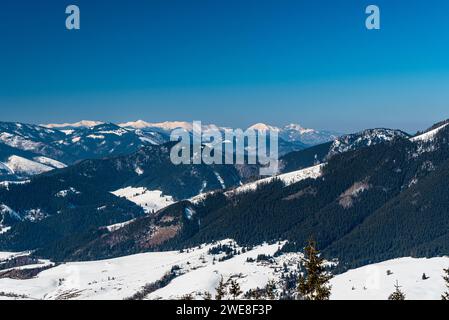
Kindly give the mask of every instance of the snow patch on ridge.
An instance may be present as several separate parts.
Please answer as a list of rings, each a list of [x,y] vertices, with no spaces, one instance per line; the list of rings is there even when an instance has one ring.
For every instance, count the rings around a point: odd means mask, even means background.
[[[44,165],[50,166],[56,169],[66,168],[65,167],[67,166],[65,164],[56,160],[49,158],[41,156],[37,156],[39,157],[35,157],[32,159]]]
[[[418,136],[414,137],[413,136],[410,140],[413,142],[418,142],[416,141],[424,142],[428,142],[434,139],[435,137],[438,133],[439,132],[447,126],[449,125],[449,123],[447,123],[435,129],[429,131]]]
[[[158,190],[149,190],[145,188],[141,187],[127,187],[111,192],[111,193],[119,197],[123,197],[132,202],[143,208],[146,213],[156,212],[174,203],[175,202],[172,196],[167,195],[163,195],[162,191]]]
[[[49,166],[33,161],[29,160],[25,158],[13,155],[9,157],[5,165],[10,168],[13,173],[18,174],[34,175],[53,170],[53,168]]]
[[[320,164],[315,166],[300,170],[291,172],[284,174],[259,180],[242,186],[228,192],[229,195],[256,190],[259,186],[270,183],[278,179],[280,180],[287,186],[309,178],[312,179],[316,179],[322,176],[322,170],[325,164]]]

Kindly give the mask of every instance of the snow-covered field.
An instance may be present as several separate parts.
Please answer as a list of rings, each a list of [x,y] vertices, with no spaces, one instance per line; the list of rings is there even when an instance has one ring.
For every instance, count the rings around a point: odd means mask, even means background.
[[[0,262],[11,258],[20,256],[24,255],[28,255],[31,253],[27,252],[0,252]]]
[[[156,212],[174,203],[175,202],[172,196],[163,195],[161,190],[152,190],[152,191],[142,187],[134,188],[136,187],[127,187],[111,192],[115,195],[119,197],[124,197],[130,201],[142,207],[146,213]]]
[[[256,259],[260,255],[272,256],[282,244],[262,245],[252,248],[245,252],[233,240],[224,240],[219,242],[181,251],[142,253],[114,259],[88,262],[77,262],[62,264],[44,271],[34,278],[26,280],[0,279],[0,299],[10,299],[16,297],[31,299],[125,299],[142,290],[145,285],[160,280],[175,267],[179,270],[177,276],[169,283],[145,295],[145,299],[179,299],[186,295],[199,299],[203,298],[205,292],[209,292],[213,298],[220,279],[234,279],[239,283],[243,292],[253,289],[265,287],[271,279],[281,288],[281,275],[287,270],[295,272],[302,257],[301,253],[291,253],[278,256],[269,261]],[[394,290],[394,285],[398,282],[407,299],[430,299],[439,300],[443,292],[447,290],[442,278],[444,269],[449,267],[449,257],[426,259],[402,258],[362,267],[336,276],[331,280],[332,290],[331,300],[386,300]],[[233,246],[239,253],[227,259],[225,253],[212,254],[209,250],[223,244]],[[30,254],[0,252],[0,262],[10,258]],[[31,268],[51,264],[43,259],[38,265],[24,266],[18,268]],[[425,281],[422,274],[426,275]]]
[[[276,279],[276,269],[280,270],[285,259],[295,259],[295,265],[299,255],[289,255],[280,259],[278,264],[274,265],[257,262],[246,262],[248,257],[256,259],[259,254],[273,255],[278,249],[278,244],[259,246],[247,252],[224,261],[217,260],[225,254],[213,255],[208,253],[209,249],[219,244],[235,243],[230,240],[225,240],[218,243],[206,245],[181,252],[175,251],[138,254],[114,259],[100,261],[67,263],[41,272],[37,277],[26,280],[0,279],[0,291],[10,295],[25,296],[29,299],[123,299],[131,296],[142,289],[144,285],[159,280],[175,266],[179,266],[180,272],[184,274],[175,279],[167,286],[148,295],[146,299],[176,299],[185,294],[196,293],[201,293],[207,290],[214,293],[221,276],[228,278],[232,276],[236,277],[244,290],[258,286],[263,287],[269,279]],[[0,260],[8,258],[9,253],[0,253]]]
[[[349,271],[334,278],[331,282],[333,286],[332,295],[331,299],[370,300],[386,300],[395,289],[396,280],[406,296],[406,299],[415,300],[440,300],[442,293],[447,290],[443,278],[443,269],[449,268],[449,257],[440,257],[428,259],[418,259],[409,257],[385,261],[377,264],[373,264]],[[429,279],[423,280],[423,273]]]

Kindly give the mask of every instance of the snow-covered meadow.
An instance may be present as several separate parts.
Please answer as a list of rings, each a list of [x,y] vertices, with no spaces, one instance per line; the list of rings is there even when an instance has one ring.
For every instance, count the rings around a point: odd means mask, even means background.
[[[65,263],[43,271],[33,278],[24,280],[1,278],[1,273],[6,270],[0,271],[0,299],[126,299],[141,291],[145,285],[157,282],[173,270],[178,270],[176,276],[165,285],[144,295],[144,299],[180,299],[187,295],[195,299],[203,299],[208,292],[213,299],[216,292],[216,288],[221,278],[225,280],[233,279],[238,282],[243,293],[251,289],[264,288],[269,281],[275,281],[279,291],[282,285],[281,276],[287,271],[297,271],[302,257],[301,253],[284,254],[273,257],[274,253],[281,247],[283,243],[265,244],[244,250],[231,240],[224,240],[219,242],[179,251],[142,253],[113,259],[98,261]],[[443,269],[449,267],[449,257],[425,259],[405,258],[391,260],[355,269],[336,276],[331,280],[332,290],[331,300],[386,300],[394,290],[394,285],[398,282],[407,299],[432,300],[439,300],[446,289],[443,279]],[[224,252],[212,253],[211,249],[221,245],[230,245],[239,253],[228,257]],[[30,253],[12,253],[0,252],[0,267],[2,261]],[[19,267],[28,268],[47,266],[52,262],[42,260],[37,264]],[[271,257],[270,261],[257,258],[261,256]]]
[[[248,258],[256,260],[259,255],[273,255],[279,248],[279,244],[262,245],[223,261],[219,261],[225,254],[210,254],[209,249],[221,244],[230,244],[241,250],[232,240],[225,240],[216,243],[202,246],[183,251],[157,252],[139,254],[113,259],[88,262],[77,262],[62,264],[44,271],[34,278],[23,280],[0,278],[0,300],[17,296],[34,299],[125,299],[140,291],[146,284],[158,281],[175,267],[179,269],[180,275],[166,286],[148,295],[145,299],[178,299],[186,294],[199,295],[207,291],[214,295],[216,287],[221,277],[226,278],[235,277],[241,285],[243,291],[253,288],[266,286],[267,281],[278,278],[277,274],[286,259],[293,261],[293,266],[298,263],[300,255],[287,255],[279,258],[275,265],[262,262],[247,262]],[[8,253],[0,253],[0,261],[10,258],[18,254]]]
[[[145,188],[141,187],[127,187],[111,192],[115,195],[119,197],[123,197],[132,202],[140,206],[144,209],[145,213],[151,213],[156,212],[174,203],[175,202],[172,196],[165,195],[159,190],[149,190]]]

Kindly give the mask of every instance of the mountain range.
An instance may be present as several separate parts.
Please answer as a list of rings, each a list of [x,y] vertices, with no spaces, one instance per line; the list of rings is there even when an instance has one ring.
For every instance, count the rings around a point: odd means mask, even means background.
[[[169,150],[174,143],[150,143],[130,153],[80,161],[68,166],[43,173],[20,182],[4,182],[0,187],[0,250],[35,250],[36,255],[58,261],[108,258],[153,250],[179,249],[211,241],[232,238],[245,245],[253,245],[280,239],[290,241],[284,250],[299,251],[310,236],[316,238],[326,257],[339,259],[341,270],[401,256],[432,256],[448,254],[449,198],[446,183],[449,170],[449,122],[443,121],[412,137],[403,131],[378,128],[338,137],[334,140],[284,155],[281,159],[281,174],[277,177],[262,179],[244,173],[253,169],[228,165],[190,165],[174,166],[169,159]],[[141,137],[149,132],[142,128],[132,130],[109,124],[97,124],[92,128],[82,128],[84,135],[77,133],[77,138],[92,134],[135,135]],[[257,125],[256,130],[266,130],[265,125]],[[61,133],[72,137],[75,131]]]
[[[139,121],[119,124],[106,123],[85,120],[75,123],[36,125],[17,123],[0,122],[0,181],[16,181],[25,180],[36,174],[50,171],[56,168],[61,168],[88,159],[97,159],[130,154],[145,146],[167,143],[170,139],[171,130],[181,128],[191,132],[193,124],[185,122],[178,122],[148,123],[144,121]],[[332,140],[337,134],[329,132],[305,129],[298,125],[290,125],[284,129],[274,128],[280,132],[279,153],[286,154],[295,150],[301,150],[311,145]],[[227,128],[210,125],[204,125],[202,130],[216,129],[222,131],[227,130]],[[269,126],[259,124],[251,127],[262,129]]]

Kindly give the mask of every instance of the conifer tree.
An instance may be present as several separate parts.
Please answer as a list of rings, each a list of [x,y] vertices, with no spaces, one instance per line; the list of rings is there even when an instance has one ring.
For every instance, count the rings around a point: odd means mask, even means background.
[[[449,267],[448,269],[444,269],[444,271],[446,274],[447,275],[442,278],[445,280],[447,288],[448,288],[448,291],[444,292],[442,296],[442,300],[444,300],[449,301]]]
[[[229,293],[233,296],[234,300],[238,298],[243,292],[241,290],[240,286],[237,281],[233,279],[232,281],[231,279]]]
[[[211,294],[207,291],[206,290],[203,294],[203,299],[206,300],[212,300],[212,298]]]
[[[223,277],[221,277],[218,285],[216,288],[216,292],[215,299],[218,300],[222,300],[226,294],[226,284],[224,281]]]
[[[270,300],[275,300],[276,296],[275,289],[276,291],[276,284],[273,280],[269,280],[267,284],[265,289],[267,297]]]
[[[316,247],[315,241],[311,239],[305,249],[305,257],[303,260],[303,264],[305,268],[305,273],[299,277],[298,285],[297,289],[301,299],[310,300],[327,300],[330,298],[331,290],[329,283],[333,276],[327,272],[324,263],[324,259],[320,257],[320,254]]]
[[[388,300],[405,300],[405,294],[399,289],[401,288],[398,283],[397,280],[395,286],[395,290],[388,298]]]

